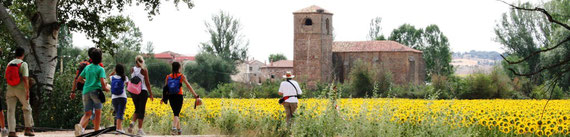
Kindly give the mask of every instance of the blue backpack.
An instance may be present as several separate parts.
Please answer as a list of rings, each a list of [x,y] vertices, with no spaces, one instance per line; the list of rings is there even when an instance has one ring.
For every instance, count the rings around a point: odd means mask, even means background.
[[[124,90],[123,90],[125,86],[124,84],[124,80],[123,80],[120,78],[116,78],[112,77],[111,80],[111,93],[115,95],[119,95],[123,94]]]
[[[167,82],[168,82],[167,85],[168,83],[169,92],[167,93],[172,94],[178,94],[180,91],[181,83],[180,81],[182,76],[179,76],[175,78],[171,77],[174,75],[170,75],[172,76],[169,76]]]

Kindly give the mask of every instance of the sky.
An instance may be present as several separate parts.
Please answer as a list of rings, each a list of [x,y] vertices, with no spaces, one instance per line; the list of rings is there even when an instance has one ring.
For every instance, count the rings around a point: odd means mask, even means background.
[[[189,9],[184,5],[179,5],[178,9],[173,5],[173,0],[163,1],[160,10],[160,14],[149,19],[144,7],[134,5],[119,14],[132,18],[143,34],[144,46],[149,41],[153,43],[156,52],[171,51],[192,56],[199,52],[199,43],[208,41],[210,35],[206,32],[205,21],[211,20],[211,16],[218,13],[222,10],[230,13],[242,23],[242,33],[249,42],[249,58],[265,62],[270,54],[279,53],[285,54],[289,60],[293,59],[293,12],[312,5],[316,5],[333,13],[332,23],[335,35],[335,41],[366,41],[371,19],[378,17],[382,17],[382,33],[388,37],[392,30],[405,23],[411,24],[417,28],[424,28],[432,23],[438,25],[440,29],[449,39],[450,47],[453,52],[464,52],[472,50],[503,52],[501,45],[493,40],[495,36],[493,31],[502,14],[509,10],[509,6],[499,1],[493,0],[193,0],[195,7]],[[83,48],[95,45],[81,33],[74,33],[73,38],[74,45]],[[510,3],[515,0],[505,0]]]

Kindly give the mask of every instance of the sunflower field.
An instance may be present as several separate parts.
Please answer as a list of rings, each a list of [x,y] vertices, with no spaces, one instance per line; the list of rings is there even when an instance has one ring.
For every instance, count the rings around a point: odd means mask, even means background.
[[[570,100],[484,100],[434,100],[412,99],[370,98],[337,99],[301,99],[291,128],[286,126],[283,107],[277,103],[277,99],[234,99],[206,98],[202,100],[205,104],[194,109],[194,99],[185,99],[181,114],[183,134],[229,134],[251,136],[280,136],[290,134],[302,136],[376,136],[380,135],[399,136],[511,136],[517,135],[530,136],[570,136]],[[172,113],[169,105],[161,104],[159,98],[148,102],[146,111],[145,128],[153,134],[168,134],[171,127]],[[109,100],[104,107],[104,124],[112,125],[112,106]],[[129,98],[125,115],[126,120],[130,119],[134,111],[133,101]]]

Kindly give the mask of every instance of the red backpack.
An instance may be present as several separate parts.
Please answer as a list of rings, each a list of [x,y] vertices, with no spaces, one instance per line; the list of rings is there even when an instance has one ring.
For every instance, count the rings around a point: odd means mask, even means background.
[[[6,82],[7,80],[8,85],[12,86],[16,86],[20,84],[21,80],[21,76],[19,71],[22,63],[18,63],[20,64],[9,64],[7,68],[6,69],[5,74]]]

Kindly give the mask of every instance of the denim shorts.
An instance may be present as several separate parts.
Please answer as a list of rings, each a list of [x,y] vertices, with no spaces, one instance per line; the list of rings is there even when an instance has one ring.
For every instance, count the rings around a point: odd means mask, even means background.
[[[85,94],[82,95],[83,99],[84,112],[92,111],[93,109],[100,110],[102,108],[102,104],[100,100],[98,98],[98,94],[97,90],[92,90],[94,91],[90,91]]]

